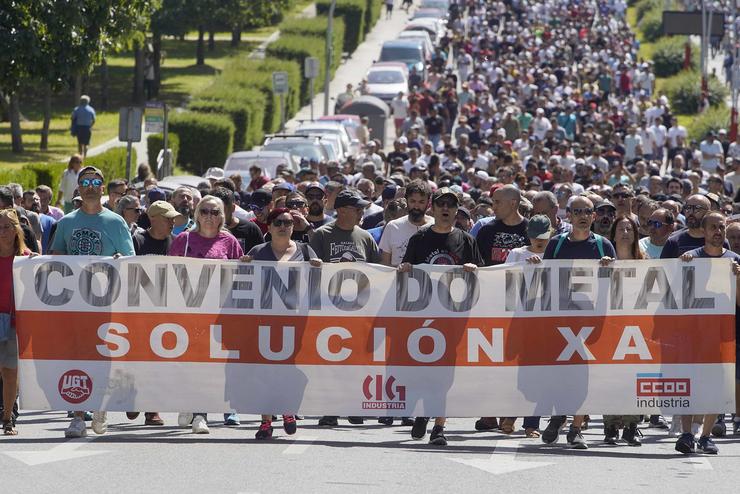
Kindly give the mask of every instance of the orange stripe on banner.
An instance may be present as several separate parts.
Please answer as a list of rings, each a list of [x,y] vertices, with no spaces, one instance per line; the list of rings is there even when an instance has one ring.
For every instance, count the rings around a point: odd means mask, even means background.
[[[421,318],[289,316],[135,313],[86,313],[21,311],[16,314],[21,359],[223,362],[289,364],[488,366],[527,366],[532,365],[632,363],[733,363],[735,358],[735,328],[733,315],[688,316],[640,316],[509,318],[444,318],[425,320]],[[110,323],[116,328],[106,343],[98,334],[106,335],[105,323]],[[260,345],[260,326],[264,326]]]

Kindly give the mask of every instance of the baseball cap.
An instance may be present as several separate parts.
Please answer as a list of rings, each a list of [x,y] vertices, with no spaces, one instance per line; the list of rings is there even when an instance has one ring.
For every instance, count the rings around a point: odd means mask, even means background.
[[[85,166],[80,170],[78,174],[78,178],[86,174],[88,174],[92,173],[97,175],[102,179],[100,180],[105,180],[104,176],[101,170],[93,166]]]
[[[150,204],[152,204],[157,201],[164,201],[166,198],[166,193],[160,188],[155,187],[150,189],[147,193],[147,198]]]
[[[445,196],[449,196],[453,197],[459,206],[460,200],[458,195],[452,189],[448,187],[441,187],[434,192],[432,196],[432,202],[436,202],[439,199]]]
[[[291,192],[295,190],[293,185],[291,183],[287,182],[283,182],[278,184],[273,187],[272,191],[279,190],[286,190]]]
[[[257,190],[252,193],[249,199],[249,205],[254,205],[260,207],[264,207],[269,204],[272,200],[272,196],[271,192],[266,189],[262,188]]]
[[[336,209],[349,206],[352,207],[361,207],[363,208],[370,204],[370,202],[362,198],[358,192],[354,190],[344,189],[338,193],[334,203],[335,210]]]
[[[398,189],[397,184],[393,183],[391,184],[386,184],[382,192],[382,199],[385,200],[391,200],[395,198]]]
[[[225,174],[223,168],[217,167],[210,167],[204,175],[204,178],[209,179],[219,180],[224,178]]]
[[[182,214],[175,210],[174,206],[168,202],[161,200],[157,200],[150,205],[146,212],[150,218],[160,216],[170,219],[177,218],[185,218]]]
[[[471,215],[468,209],[464,207],[459,207],[457,213],[458,214],[460,214],[464,216],[468,219],[471,219]]]
[[[551,235],[551,230],[552,226],[549,218],[545,215],[539,214],[530,218],[527,227],[527,234],[528,238],[543,239],[549,239]]]
[[[615,210],[616,210],[616,206],[610,201],[608,199],[604,199],[604,200],[600,202],[596,205],[594,209],[597,210],[605,207],[609,207]]]
[[[480,170],[476,172],[476,176],[481,179],[485,180],[489,178],[490,178],[487,172],[483,170]]]
[[[310,190],[315,189],[319,189],[322,193],[326,191],[325,190],[322,184],[318,182],[311,182],[306,186],[305,191],[307,194]]]

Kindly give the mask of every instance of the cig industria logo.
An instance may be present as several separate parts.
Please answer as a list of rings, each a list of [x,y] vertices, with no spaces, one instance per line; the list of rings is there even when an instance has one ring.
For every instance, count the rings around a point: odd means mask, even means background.
[[[636,376],[636,384],[637,406],[643,408],[685,408],[690,406],[691,386],[691,380],[687,378],[664,377],[662,373],[638,373]]]
[[[379,375],[369,375],[364,379],[362,389],[365,397],[367,401],[363,401],[362,406],[363,409],[398,409],[402,410],[406,408],[406,387],[396,383],[396,379],[393,375],[386,377]]]

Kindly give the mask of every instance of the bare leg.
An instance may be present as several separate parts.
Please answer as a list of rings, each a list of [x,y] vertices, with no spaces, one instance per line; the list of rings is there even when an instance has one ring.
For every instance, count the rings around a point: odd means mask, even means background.
[[[436,418],[435,419],[435,426],[440,426],[444,427],[446,422],[446,417],[438,417]]]
[[[717,420],[718,414],[713,414],[709,415],[704,415],[703,418],[702,436],[710,436],[713,426]]]
[[[583,423],[585,415],[574,415],[572,423],[572,427],[576,429],[580,429]]]
[[[3,368],[1,372],[3,383],[3,404],[4,408],[3,413],[2,420],[11,420],[18,389],[18,374],[17,369]]]

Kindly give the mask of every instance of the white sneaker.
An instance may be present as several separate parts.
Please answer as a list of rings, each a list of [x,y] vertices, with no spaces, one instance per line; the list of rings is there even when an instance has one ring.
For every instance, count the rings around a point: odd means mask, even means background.
[[[193,414],[191,413],[180,412],[178,415],[178,425],[181,427],[189,427],[191,424],[193,420]]]
[[[65,438],[79,438],[87,436],[86,425],[84,419],[80,417],[74,417],[65,431]]]
[[[205,418],[201,415],[197,415],[193,420],[192,425],[192,432],[195,434],[209,434],[209,429]]]
[[[677,415],[673,415],[671,422],[671,426],[668,433],[669,437],[675,437],[680,436],[683,431],[682,429],[681,416]]]
[[[105,434],[107,430],[108,426],[107,416],[107,412],[103,411],[93,411],[92,427],[93,431],[97,434]]]

